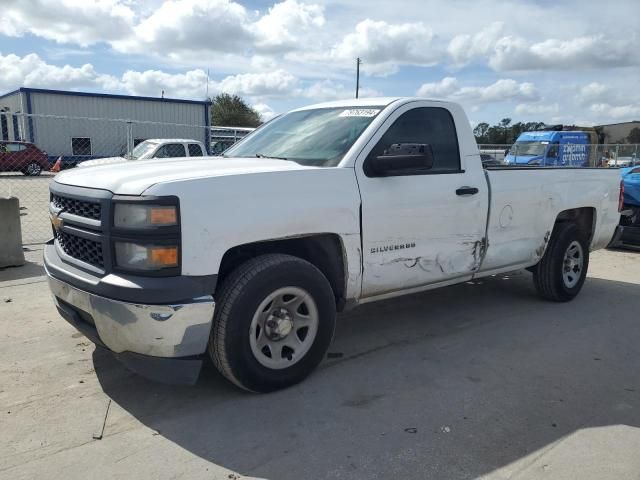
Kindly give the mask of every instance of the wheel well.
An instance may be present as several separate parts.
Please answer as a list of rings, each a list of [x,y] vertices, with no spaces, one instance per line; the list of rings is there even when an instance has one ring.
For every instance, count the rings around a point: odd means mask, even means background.
[[[589,207],[578,208],[565,210],[559,213],[556,219],[554,226],[560,223],[568,222],[575,223],[584,235],[590,245],[594,233],[595,227],[596,213],[594,208]]]
[[[334,234],[319,234],[310,236],[255,242],[234,247],[224,253],[219,270],[217,286],[220,286],[228,274],[240,265],[250,259],[263,254],[272,253],[287,254],[301,258],[313,264],[325,275],[331,286],[339,309],[343,308],[345,300],[345,261],[342,243],[338,235]]]

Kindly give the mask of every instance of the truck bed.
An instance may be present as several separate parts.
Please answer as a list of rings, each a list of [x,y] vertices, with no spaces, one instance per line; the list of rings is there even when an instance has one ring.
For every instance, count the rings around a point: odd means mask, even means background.
[[[482,272],[504,271],[527,264],[532,265],[538,262],[544,252],[556,218],[562,212],[573,209],[591,209],[595,227],[590,246],[594,249],[602,248],[608,244],[619,220],[618,206],[619,194],[618,171],[609,169],[560,167],[489,167],[485,170],[490,192],[490,202],[487,233],[488,249],[481,268]]]

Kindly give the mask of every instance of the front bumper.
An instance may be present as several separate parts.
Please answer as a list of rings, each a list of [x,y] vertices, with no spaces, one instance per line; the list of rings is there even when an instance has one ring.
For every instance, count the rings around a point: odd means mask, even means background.
[[[180,383],[193,384],[197,379],[202,362],[201,355],[206,351],[215,305],[212,296],[202,296],[178,303],[154,305],[125,302],[86,292],[56,278],[47,270],[48,280],[58,311],[65,319],[96,344],[112,351],[130,369],[152,379],[169,383]]]

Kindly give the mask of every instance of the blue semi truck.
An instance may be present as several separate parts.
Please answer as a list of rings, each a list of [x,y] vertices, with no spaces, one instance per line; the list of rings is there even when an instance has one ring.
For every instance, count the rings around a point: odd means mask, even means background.
[[[505,157],[504,163],[508,165],[553,166],[571,166],[580,167],[589,165],[590,155],[591,136],[590,132],[580,131],[535,131],[531,132],[525,132],[520,135]]]

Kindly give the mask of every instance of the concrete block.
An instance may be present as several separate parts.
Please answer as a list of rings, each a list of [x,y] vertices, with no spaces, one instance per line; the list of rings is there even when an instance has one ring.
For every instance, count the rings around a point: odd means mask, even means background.
[[[19,203],[19,199],[14,196],[9,198],[0,198],[0,268],[11,266],[19,266],[24,265],[25,261],[22,244]]]

